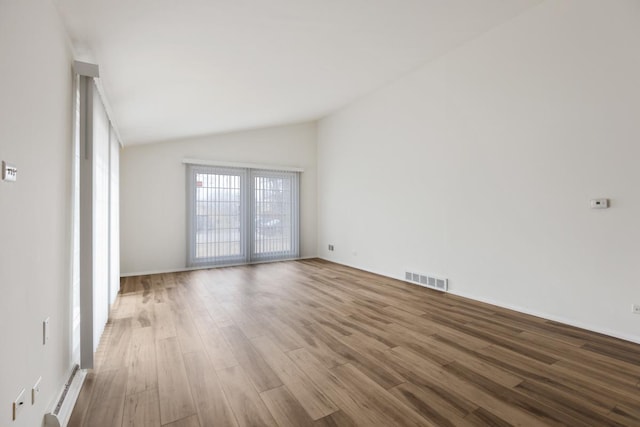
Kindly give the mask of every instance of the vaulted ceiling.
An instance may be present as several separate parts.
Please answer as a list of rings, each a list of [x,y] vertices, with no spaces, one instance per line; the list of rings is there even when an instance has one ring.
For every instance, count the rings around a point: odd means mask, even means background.
[[[541,0],[55,0],[79,58],[100,64],[102,85],[115,123],[126,145],[159,141],[318,119],[514,17]]]

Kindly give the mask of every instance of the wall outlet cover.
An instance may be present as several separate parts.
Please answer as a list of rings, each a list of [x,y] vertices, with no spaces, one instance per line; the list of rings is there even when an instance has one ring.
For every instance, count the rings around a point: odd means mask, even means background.
[[[590,205],[591,209],[606,209],[610,207],[609,199],[605,198],[601,198],[599,199],[594,199],[590,200]]]

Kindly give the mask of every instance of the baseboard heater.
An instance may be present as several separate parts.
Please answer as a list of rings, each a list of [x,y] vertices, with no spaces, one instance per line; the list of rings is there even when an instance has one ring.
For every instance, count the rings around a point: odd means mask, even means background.
[[[431,276],[407,271],[405,271],[405,281],[416,284],[433,289],[445,292],[448,290],[448,279]]]
[[[77,399],[83,384],[86,373],[85,371],[79,369],[79,365],[75,365],[72,370],[71,374],[63,389],[59,398],[56,402],[55,406],[51,412],[45,414],[44,423],[44,427],[66,427],[69,421]]]

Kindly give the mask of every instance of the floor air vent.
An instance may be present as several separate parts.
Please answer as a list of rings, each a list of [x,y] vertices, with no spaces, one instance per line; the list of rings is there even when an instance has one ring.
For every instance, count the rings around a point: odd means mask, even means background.
[[[405,274],[405,281],[416,284],[433,289],[445,292],[448,290],[448,279],[445,279],[406,271]]]

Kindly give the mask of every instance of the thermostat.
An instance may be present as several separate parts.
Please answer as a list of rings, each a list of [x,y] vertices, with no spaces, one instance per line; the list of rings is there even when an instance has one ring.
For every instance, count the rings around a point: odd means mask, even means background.
[[[13,165],[9,164],[4,161],[2,163],[2,180],[4,181],[8,181],[12,182],[16,181],[17,177],[17,167]]]

